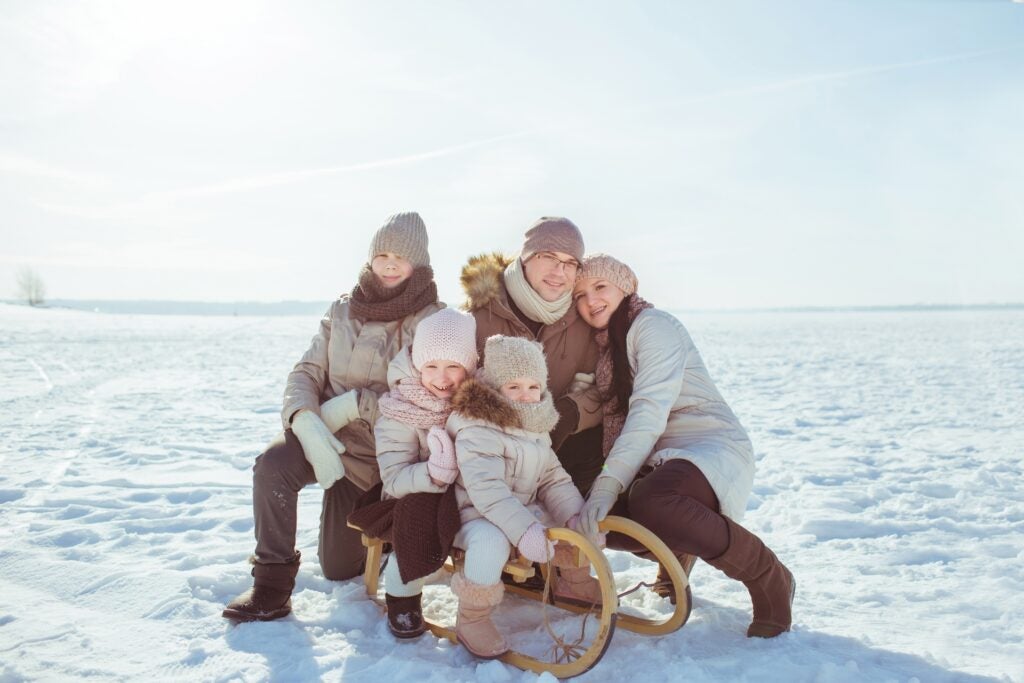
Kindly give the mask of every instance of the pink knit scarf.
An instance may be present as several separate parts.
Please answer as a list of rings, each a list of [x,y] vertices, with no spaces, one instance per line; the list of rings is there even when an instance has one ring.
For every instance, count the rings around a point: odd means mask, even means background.
[[[613,363],[607,327],[594,335],[600,352],[596,368],[596,384],[604,401],[602,409],[603,413],[602,423],[603,429],[602,449],[604,457],[607,457],[624,426],[629,406],[620,411],[618,405],[618,401],[612,390],[613,372]],[[641,312],[654,306],[637,295],[632,295],[622,302],[628,306],[627,316],[630,327]]]
[[[400,380],[392,390],[379,399],[378,407],[382,414],[405,424],[418,428],[427,428],[444,425],[451,411],[451,399],[436,397],[425,388],[417,378],[408,377]]]

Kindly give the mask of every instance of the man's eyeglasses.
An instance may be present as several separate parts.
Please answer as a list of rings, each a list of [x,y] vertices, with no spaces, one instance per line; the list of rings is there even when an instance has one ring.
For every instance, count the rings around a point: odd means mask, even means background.
[[[564,268],[565,272],[570,273],[575,273],[580,265],[576,259],[562,260],[550,252],[539,252],[534,254],[533,258],[539,261],[549,269],[554,270],[560,265]]]

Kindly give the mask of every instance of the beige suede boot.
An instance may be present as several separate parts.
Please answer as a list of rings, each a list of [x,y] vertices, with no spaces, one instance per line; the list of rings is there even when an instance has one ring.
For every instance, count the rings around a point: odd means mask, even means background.
[[[468,580],[461,571],[451,578],[451,588],[459,600],[456,628],[456,635],[459,642],[477,657],[485,659],[497,658],[509,650],[508,644],[491,620],[490,615],[494,607],[501,603],[505,586],[500,582],[489,585],[476,584]]]
[[[600,607],[602,603],[600,582],[590,574],[589,564],[581,567],[576,563],[572,545],[565,542],[557,542],[553,561],[555,576],[553,584],[553,596],[556,602],[564,602],[584,607]]]

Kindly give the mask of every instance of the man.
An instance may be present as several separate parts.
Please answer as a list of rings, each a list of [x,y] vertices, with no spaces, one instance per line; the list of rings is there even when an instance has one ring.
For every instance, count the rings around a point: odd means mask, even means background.
[[[588,491],[601,466],[601,411],[592,386],[597,354],[592,328],[578,317],[571,295],[577,270],[584,254],[584,240],[576,225],[563,217],[543,217],[527,230],[521,252],[514,258],[496,252],[471,258],[463,268],[461,280],[467,299],[464,307],[476,318],[478,351],[483,359],[485,339],[496,334],[529,338],[542,343],[548,367],[548,388],[555,400],[561,418],[552,433],[552,444],[565,468],[583,494]]]

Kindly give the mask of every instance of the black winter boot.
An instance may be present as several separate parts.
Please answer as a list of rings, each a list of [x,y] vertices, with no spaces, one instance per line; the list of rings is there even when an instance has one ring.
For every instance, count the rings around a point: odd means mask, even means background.
[[[421,593],[414,596],[404,597],[397,597],[386,593],[385,597],[389,630],[398,638],[412,638],[417,637],[426,631],[427,627],[423,619],[421,605]]]
[[[299,552],[295,560],[286,564],[254,564],[252,572],[254,579],[254,586],[238,596],[228,604],[222,613],[223,617],[237,622],[268,621],[281,618],[291,613],[291,603],[290,599],[299,565]]]

